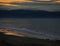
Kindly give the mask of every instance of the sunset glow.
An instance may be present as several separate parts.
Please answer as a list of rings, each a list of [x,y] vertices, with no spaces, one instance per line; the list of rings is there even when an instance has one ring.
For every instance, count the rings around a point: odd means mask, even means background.
[[[9,2],[21,2],[22,3],[22,2],[31,2],[31,0],[0,0],[0,2],[3,2],[4,3],[5,2],[5,4],[2,4],[2,5],[4,5],[4,6],[18,6],[19,5],[9,4]],[[60,3],[60,0],[55,0],[57,3]],[[45,1],[43,0],[43,1]],[[40,0],[41,1],[41,0]],[[48,1],[48,0],[47,1]],[[1,4],[0,5],[1,5]]]
[[[30,0],[0,0],[0,2],[28,2],[32,0]],[[60,0],[55,0],[56,2],[60,2]],[[49,0],[46,0],[47,1]],[[44,1],[44,0],[43,0],[43,1]]]
[[[21,2],[26,2],[30,0],[0,0],[0,2],[12,2],[16,1]]]
[[[9,4],[2,4],[5,6],[17,6],[19,5]]]
[[[0,0],[0,2],[7,2],[8,4],[4,3],[6,4],[2,4],[2,5],[7,6],[17,6],[19,5],[9,4],[10,1],[11,2],[28,2],[30,0]],[[1,5],[1,4],[0,3],[0,5]]]
[[[60,3],[60,0],[56,0],[56,2]]]

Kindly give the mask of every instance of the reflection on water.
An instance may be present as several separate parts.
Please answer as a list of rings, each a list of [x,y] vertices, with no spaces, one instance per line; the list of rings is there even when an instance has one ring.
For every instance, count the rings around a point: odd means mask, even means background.
[[[0,29],[0,32],[2,32],[6,35],[11,35],[18,36],[25,37],[23,36],[27,35],[21,32],[17,33],[19,32],[11,30],[5,29]]]

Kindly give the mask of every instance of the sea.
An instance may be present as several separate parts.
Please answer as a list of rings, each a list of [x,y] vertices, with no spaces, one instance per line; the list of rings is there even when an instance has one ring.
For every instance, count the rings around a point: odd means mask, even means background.
[[[34,35],[35,36],[40,38],[41,34],[43,34],[41,35],[50,39],[56,40],[60,40],[60,19],[58,18],[0,18],[0,28],[4,28],[4,27],[8,28],[9,26],[9,29],[17,29],[15,30],[22,29],[26,31],[23,31],[23,32]],[[20,32],[20,31],[19,30],[19,32]]]

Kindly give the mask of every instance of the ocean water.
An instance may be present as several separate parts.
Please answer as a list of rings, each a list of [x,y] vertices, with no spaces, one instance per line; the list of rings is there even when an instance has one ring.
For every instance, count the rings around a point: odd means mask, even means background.
[[[0,28],[4,28],[4,27],[8,29],[14,29],[18,31],[18,30],[22,30],[21,32],[24,32],[32,35],[36,37],[41,38],[42,37],[42,38],[44,37],[44,38],[46,37],[50,39],[58,40],[57,39],[60,40],[60,19],[59,18],[0,18]],[[20,32],[20,31],[19,31]],[[42,36],[43,36],[43,37]]]

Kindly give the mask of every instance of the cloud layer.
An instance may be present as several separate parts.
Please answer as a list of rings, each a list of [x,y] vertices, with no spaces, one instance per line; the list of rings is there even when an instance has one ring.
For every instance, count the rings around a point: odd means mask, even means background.
[[[16,1],[21,2],[26,2],[30,0],[0,0],[0,2],[12,2]]]

